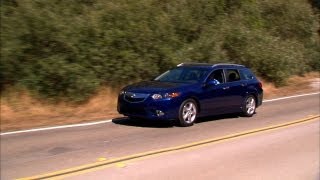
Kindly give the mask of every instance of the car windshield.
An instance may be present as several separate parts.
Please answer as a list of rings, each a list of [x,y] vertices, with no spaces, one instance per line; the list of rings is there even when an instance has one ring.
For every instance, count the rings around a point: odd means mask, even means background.
[[[187,83],[191,83],[202,82],[208,74],[209,73],[209,69],[197,67],[179,67],[174,69],[173,69],[166,72],[154,79],[155,81],[168,82]]]

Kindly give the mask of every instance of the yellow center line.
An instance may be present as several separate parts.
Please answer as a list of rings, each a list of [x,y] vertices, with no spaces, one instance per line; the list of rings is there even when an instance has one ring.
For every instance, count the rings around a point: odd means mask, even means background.
[[[33,176],[24,178],[20,178],[19,180],[47,179],[56,179],[64,177],[73,176],[78,174],[82,174],[86,172],[90,172],[117,164],[149,157],[152,157],[156,155],[190,149],[197,147],[201,147],[201,146],[224,141],[255,134],[256,133],[269,131],[282,128],[307,122],[314,120],[319,120],[320,115],[315,115],[302,119],[289,122],[262,128],[259,128],[242,132],[228,135],[216,138],[210,139],[205,140],[183,145],[151,151],[135,154],[118,158],[87,164],[54,172],[46,174]]]

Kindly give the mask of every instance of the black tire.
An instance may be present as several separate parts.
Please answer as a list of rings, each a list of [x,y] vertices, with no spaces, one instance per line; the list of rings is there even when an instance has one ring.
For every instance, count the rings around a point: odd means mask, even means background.
[[[186,99],[181,105],[179,109],[179,123],[182,127],[186,127],[191,126],[193,125],[196,119],[197,114],[198,110],[197,104],[196,104],[195,100],[191,99]]]
[[[252,95],[248,95],[244,100],[243,104],[243,108],[241,109],[243,110],[242,115],[246,117],[251,117],[255,114],[257,105],[256,100],[256,98]]]

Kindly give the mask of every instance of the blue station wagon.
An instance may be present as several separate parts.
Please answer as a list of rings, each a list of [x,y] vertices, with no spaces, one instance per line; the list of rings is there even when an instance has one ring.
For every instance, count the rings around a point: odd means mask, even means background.
[[[118,99],[118,104],[117,108],[119,113],[132,118],[156,119],[163,120],[178,120],[181,126],[190,126],[194,124],[197,117],[209,116],[214,115],[232,113],[241,113],[245,116],[250,117],[254,115],[257,107],[262,104],[263,94],[262,84],[257,79],[251,70],[242,65],[234,64],[218,64],[196,63],[183,63],[174,68],[167,71],[151,81],[145,81],[137,83],[124,87],[119,94]]]

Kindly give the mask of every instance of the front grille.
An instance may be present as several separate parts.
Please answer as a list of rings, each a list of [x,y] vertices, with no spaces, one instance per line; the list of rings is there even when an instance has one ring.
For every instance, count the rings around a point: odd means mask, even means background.
[[[143,102],[149,95],[150,94],[141,93],[125,92],[124,97],[124,98],[126,101],[135,103],[139,102]]]

